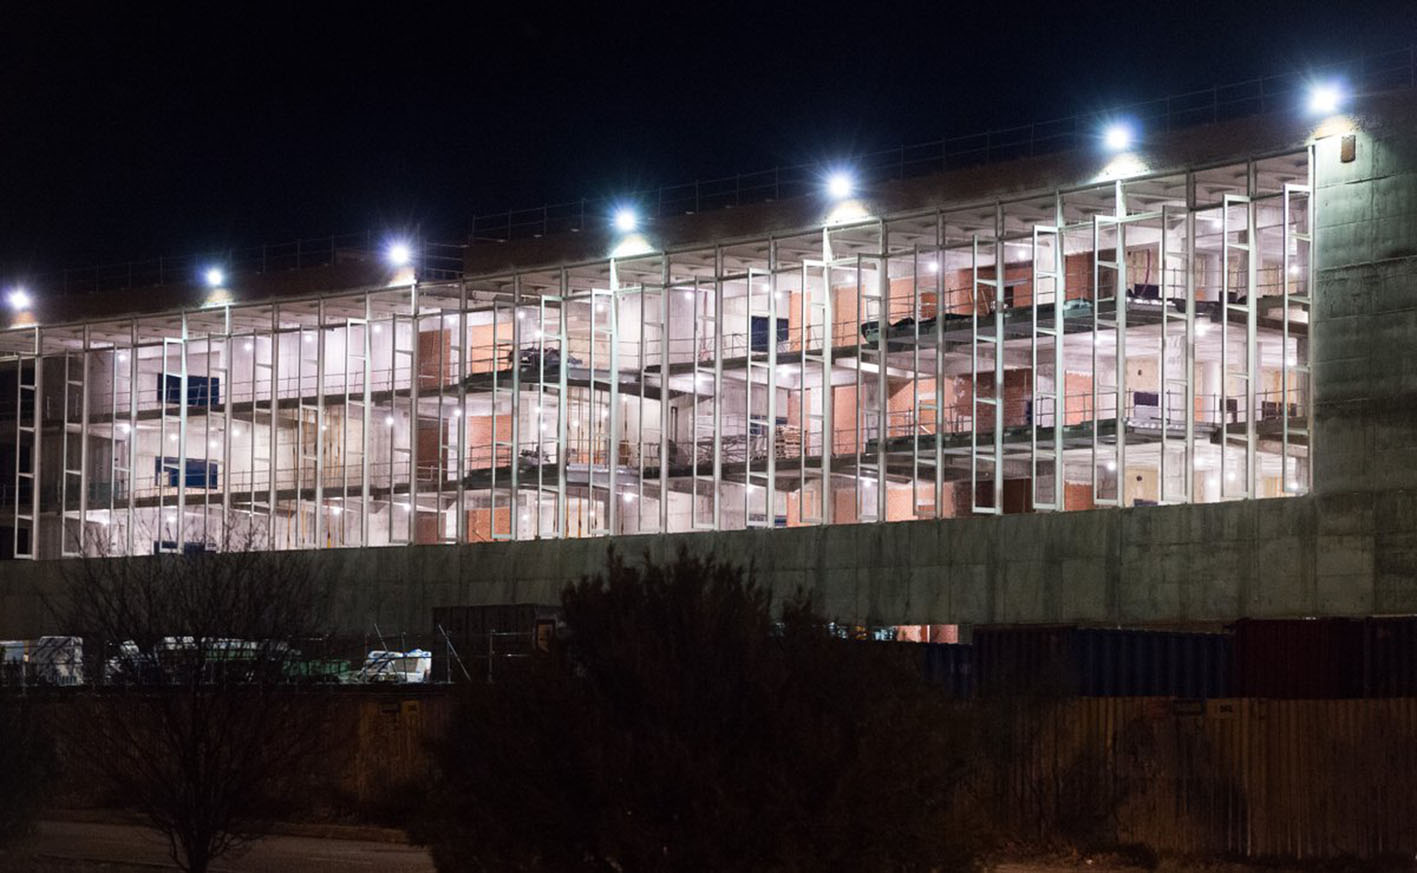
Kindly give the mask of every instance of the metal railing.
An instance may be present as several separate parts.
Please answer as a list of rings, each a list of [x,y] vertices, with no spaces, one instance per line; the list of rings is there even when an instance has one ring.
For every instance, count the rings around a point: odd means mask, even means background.
[[[617,204],[633,201],[646,216],[663,217],[771,201],[812,193],[820,189],[824,168],[820,163],[800,163],[760,171],[656,187],[610,198],[586,199],[473,216],[469,229],[470,242],[499,242],[581,230],[604,222]],[[1361,93],[1417,86],[1417,46],[1359,57],[1321,67],[1240,81],[1110,108],[1105,117],[1125,118],[1142,125],[1147,132],[1163,132],[1299,106],[1304,88],[1317,78],[1341,76],[1350,90]],[[1056,153],[1097,141],[1100,112],[1087,112],[1050,120],[895,147],[850,157],[849,163],[863,186],[986,163]]]
[[[383,235],[370,232],[334,235],[222,250],[193,255],[168,256],[67,269],[35,279],[35,284],[47,292],[80,295],[171,284],[201,285],[203,271],[212,266],[219,267],[229,279],[239,281],[239,277],[333,265],[345,258],[379,260]],[[432,280],[456,279],[462,275],[464,245],[422,241],[414,257],[421,278]]]
[[[507,241],[581,230],[604,221],[616,203],[633,202],[650,217],[662,217],[772,201],[811,193],[820,186],[823,167],[818,163],[801,163],[757,171],[654,187],[611,198],[584,199],[471,216],[467,236],[469,243]],[[1342,76],[1351,90],[1359,93],[1417,86],[1417,46],[1360,57],[1315,68],[1244,80],[1111,108],[1107,117],[1124,117],[1160,132],[1258,114],[1297,105],[1303,88],[1316,78]],[[214,263],[232,277],[335,264],[342,251],[376,256],[383,233],[370,232],[325,236],[194,255],[170,256],[67,269],[34,280],[39,287],[68,294],[86,294],[187,282],[199,284],[201,271]],[[896,147],[855,155],[850,161],[862,184],[868,185],[980,164],[1053,153],[1082,146],[1098,138],[1098,111]],[[417,256],[421,277],[451,280],[462,275],[464,244],[420,242]]]

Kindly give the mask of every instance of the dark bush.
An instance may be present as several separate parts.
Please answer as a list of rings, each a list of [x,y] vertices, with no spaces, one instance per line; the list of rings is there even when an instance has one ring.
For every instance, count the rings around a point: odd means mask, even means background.
[[[27,703],[10,696],[2,696],[0,700],[0,847],[8,846],[29,834],[42,805],[47,780],[53,769],[53,747]]]
[[[555,648],[516,680],[471,689],[440,753],[441,782],[415,837],[430,846],[441,870],[661,871],[920,870],[968,868],[976,855],[968,830],[953,824],[953,801],[971,751],[970,731],[950,704],[926,685],[915,662],[889,646],[833,638],[801,596],[787,603],[775,623],[769,595],[739,568],[718,560],[680,555],[670,563],[630,566],[612,551],[605,574],[573,584],[562,595],[566,632]]]

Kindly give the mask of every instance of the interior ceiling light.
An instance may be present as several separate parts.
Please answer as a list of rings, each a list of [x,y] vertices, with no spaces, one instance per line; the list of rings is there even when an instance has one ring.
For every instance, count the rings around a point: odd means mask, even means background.
[[[1337,112],[1343,101],[1342,89],[1336,84],[1331,82],[1312,85],[1309,91],[1308,109],[1313,115],[1329,115]]]
[[[1128,124],[1118,122],[1110,125],[1105,129],[1103,137],[1105,146],[1112,151],[1125,151],[1132,146],[1134,139],[1134,132]]]
[[[831,173],[826,180],[826,189],[829,197],[835,200],[840,200],[850,197],[855,189],[855,182],[851,174],[845,171],[839,170]]]

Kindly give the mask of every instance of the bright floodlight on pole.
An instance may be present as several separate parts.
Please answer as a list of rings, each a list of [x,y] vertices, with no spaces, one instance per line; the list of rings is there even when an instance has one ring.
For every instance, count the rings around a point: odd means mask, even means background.
[[[204,280],[208,287],[214,289],[222,287],[225,281],[225,276],[223,271],[217,267],[210,267],[204,273]]]
[[[406,242],[396,241],[389,245],[386,253],[386,257],[390,265],[397,268],[408,266],[412,258],[412,251],[410,246]]]
[[[845,170],[836,170],[829,174],[826,181],[826,190],[829,197],[833,200],[842,200],[851,196],[855,188],[855,181],[851,173]]]
[[[10,307],[17,311],[22,311],[27,310],[32,306],[33,300],[29,293],[23,287],[17,287],[8,292],[6,299]]]
[[[1343,91],[1337,83],[1331,82],[1313,84],[1310,88],[1309,93],[1308,109],[1310,113],[1316,115],[1329,115],[1338,111],[1343,101]]]
[[[1134,132],[1131,126],[1124,122],[1113,122],[1107,126],[1103,133],[1103,141],[1106,148],[1111,151],[1118,152],[1125,151],[1133,145],[1134,137]]]
[[[621,206],[613,213],[613,223],[616,230],[622,233],[629,233],[635,231],[639,225],[639,217],[635,209],[629,206]]]

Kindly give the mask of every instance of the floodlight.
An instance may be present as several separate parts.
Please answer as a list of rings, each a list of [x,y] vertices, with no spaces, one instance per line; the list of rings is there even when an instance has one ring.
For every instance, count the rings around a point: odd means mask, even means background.
[[[835,200],[841,200],[851,196],[855,188],[855,181],[851,174],[843,170],[839,170],[830,174],[826,181],[826,189],[829,197]]]
[[[225,281],[225,277],[224,273],[220,268],[214,267],[210,267],[204,273],[204,280],[209,288],[218,288],[222,287]]]
[[[386,253],[386,257],[390,265],[397,267],[402,267],[406,266],[411,262],[412,256],[412,252],[410,247],[407,243],[399,241],[389,245]]]
[[[637,229],[639,222],[639,218],[637,212],[633,208],[626,206],[616,210],[613,217],[613,221],[615,229],[623,233],[630,233]]]
[[[1104,131],[1103,138],[1106,148],[1112,151],[1126,151],[1133,143],[1134,135],[1131,127],[1124,123],[1117,122],[1110,125]]]
[[[23,287],[16,287],[7,294],[7,302],[11,308],[20,311],[28,309],[32,306],[33,300],[30,294]]]
[[[1338,85],[1330,82],[1312,85],[1310,89],[1308,107],[1310,113],[1317,115],[1329,115],[1336,112],[1343,101],[1343,93]]]

